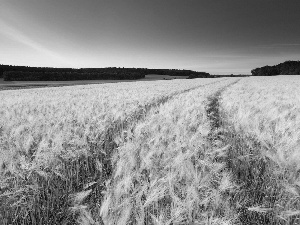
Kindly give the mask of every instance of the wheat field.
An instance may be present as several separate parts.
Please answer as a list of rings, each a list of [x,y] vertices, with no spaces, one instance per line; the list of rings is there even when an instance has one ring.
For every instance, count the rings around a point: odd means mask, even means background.
[[[223,93],[221,103],[225,120],[231,136],[228,141],[234,139],[232,146],[230,166],[233,170],[241,185],[245,185],[244,191],[249,193],[241,193],[245,208],[251,209],[253,220],[258,218],[263,219],[265,223],[274,224],[299,224],[300,222],[300,150],[300,81],[299,76],[280,76],[274,77],[246,78]]]
[[[300,224],[300,155],[299,151],[300,129],[300,78],[295,76],[227,78],[137,82],[5,91],[0,91],[0,224],[196,224],[222,225],[247,224]]]

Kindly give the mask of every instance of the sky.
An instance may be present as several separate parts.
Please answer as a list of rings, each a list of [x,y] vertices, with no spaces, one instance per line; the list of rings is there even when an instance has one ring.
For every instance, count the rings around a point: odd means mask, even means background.
[[[300,0],[294,0],[0,0],[0,64],[32,66],[63,67],[81,68],[86,67],[130,67],[187,69],[208,72],[212,74],[250,74],[251,69],[267,65],[274,65],[289,60],[300,60]]]

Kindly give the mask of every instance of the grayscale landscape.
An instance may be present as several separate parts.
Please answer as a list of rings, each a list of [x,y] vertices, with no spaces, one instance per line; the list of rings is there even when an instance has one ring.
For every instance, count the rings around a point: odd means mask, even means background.
[[[300,1],[260,0],[243,1],[181,0],[150,1],[124,0],[98,1],[60,0],[0,0],[0,225],[236,225],[300,225],[300,28]]]

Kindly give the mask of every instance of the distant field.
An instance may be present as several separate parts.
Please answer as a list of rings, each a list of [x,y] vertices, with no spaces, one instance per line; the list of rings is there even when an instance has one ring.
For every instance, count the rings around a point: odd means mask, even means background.
[[[269,224],[299,224],[300,212],[300,97],[300,77],[292,76],[205,79],[157,80],[157,75],[148,75],[146,81],[96,84],[24,90],[6,90],[0,92],[0,220],[7,224],[170,224],[208,224],[212,225]]]
[[[146,81],[161,80],[183,79],[185,79],[189,76],[175,76],[161,75],[149,74],[151,75],[146,75],[146,77],[142,79],[136,80],[88,80],[66,81],[4,81],[3,78],[0,78],[0,91],[3,90],[25,89],[33,88],[52,87],[65,86],[76,85],[97,84],[109,83],[128,82]]]

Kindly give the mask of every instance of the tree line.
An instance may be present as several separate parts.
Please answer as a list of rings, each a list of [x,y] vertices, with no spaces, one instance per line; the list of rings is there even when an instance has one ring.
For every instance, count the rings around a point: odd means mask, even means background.
[[[266,76],[285,75],[300,75],[300,61],[284,61],[286,62],[273,66],[266,66],[259,68],[253,69],[251,72],[253,76]]]
[[[144,78],[146,74],[154,74],[176,76],[186,76],[190,78],[210,77],[210,73],[191,71],[193,70],[166,69],[159,69],[137,68],[120,68],[115,67],[99,68],[82,68],[78,69],[70,68],[62,68],[40,67],[15,66],[9,65],[0,65],[0,77],[4,77],[4,80],[9,81],[55,81],[78,80],[106,80],[110,79],[115,80],[123,80],[128,79],[128,80]]]
[[[7,71],[5,72],[4,73],[4,80],[7,81],[60,81],[83,80],[131,80],[140,79],[145,77],[145,75],[138,73],[111,73],[89,72],[41,72],[19,71]]]

